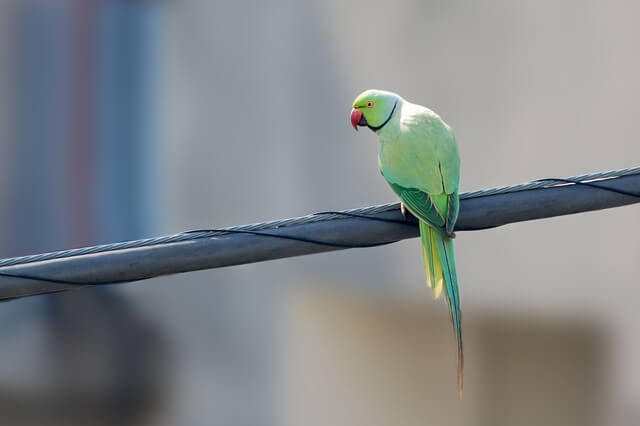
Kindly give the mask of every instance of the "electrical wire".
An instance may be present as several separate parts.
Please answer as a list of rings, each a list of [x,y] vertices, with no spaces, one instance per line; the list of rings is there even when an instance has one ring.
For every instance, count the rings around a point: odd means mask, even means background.
[[[169,236],[117,243],[6,259],[0,260],[0,267],[11,266],[81,255],[148,246],[153,245],[215,237],[227,234],[248,234],[262,237],[284,239],[337,248],[368,248],[390,244],[390,242],[367,244],[346,244],[281,233],[277,234],[265,231],[299,224],[338,219],[342,217],[353,217],[376,221],[416,227],[419,221],[409,215],[402,220],[372,216],[370,215],[399,209],[399,203],[343,211],[324,211],[301,217],[229,228],[217,228],[192,230]],[[640,194],[611,187],[603,183],[608,178],[640,174],[640,167],[564,178],[546,178],[523,184],[490,189],[461,194],[460,199],[466,199],[541,188],[548,188],[563,185],[580,185],[600,190],[608,191],[640,199]],[[59,284],[79,286],[107,285],[130,282],[129,280],[96,283],[82,282],[0,271],[0,276],[25,279]]]
[[[342,216],[356,216],[368,218],[369,215],[391,211],[399,210],[399,202],[335,212],[320,212],[305,216],[226,228],[201,232],[188,231],[173,235],[107,244],[81,248],[4,259],[0,259],[0,267],[11,266],[75,256],[100,253],[110,251],[151,246],[156,245],[207,238],[237,231],[259,231],[273,229],[277,229],[288,226],[338,219]],[[640,174],[640,167],[588,174],[561,179],[546,179],[515,185],[493,188],[460,194],[460,200],[486,196],[568,184],[565,180],[569,180],[573,183],[591,181],[602,179]],[[387,221],[392,219],[376,218]]]

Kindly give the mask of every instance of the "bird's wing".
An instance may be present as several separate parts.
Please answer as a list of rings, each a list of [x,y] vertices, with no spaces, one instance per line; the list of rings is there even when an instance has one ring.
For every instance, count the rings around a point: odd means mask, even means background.
[[[438,232],[444,236],[446,235],[446,219],[436,206],[430,195],[418,189],[412,188],[406,188],[400,185],[389,182],[392,189],[401,199],[407,209],[416,217],[432,226]]]
[[[457,220],[459,212],[459,196],[457,191],[447,195],[447,214],[445,228],[447,233],[450,234],[454,231],[455,224]]]

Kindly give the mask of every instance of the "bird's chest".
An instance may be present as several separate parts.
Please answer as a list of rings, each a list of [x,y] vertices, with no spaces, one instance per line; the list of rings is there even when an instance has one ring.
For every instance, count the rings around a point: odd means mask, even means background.
[[[402,137],[402,135],[395,134],[384,138],[380,136],[379,143],[379,166],[382,172],[393,175],[404,172],[416,166],[418,160],[418,156],[412,142],[407,138]]]
[[[401,133],[379,138],[379,168],[384,177],[390,182],[409,188],[414,188],[436,194],[442,192],[442,178],[438,160],[438,152],[431,140],[413,135],[406,136]]]

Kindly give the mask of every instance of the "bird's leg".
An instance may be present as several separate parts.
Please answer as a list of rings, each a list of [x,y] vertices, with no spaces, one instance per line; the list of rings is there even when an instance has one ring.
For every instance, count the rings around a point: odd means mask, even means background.
[[[403,202],[401,202],[400,205],[400,209],[402,214],[406,221],[406,210],[405,206]]]

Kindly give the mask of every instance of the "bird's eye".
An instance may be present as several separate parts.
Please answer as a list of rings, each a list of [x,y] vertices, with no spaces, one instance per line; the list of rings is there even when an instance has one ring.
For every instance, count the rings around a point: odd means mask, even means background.
[[[366,107],[369,108],[373,108],[374,104],[375,103],[371,100],[368,100],[366,104]]]

